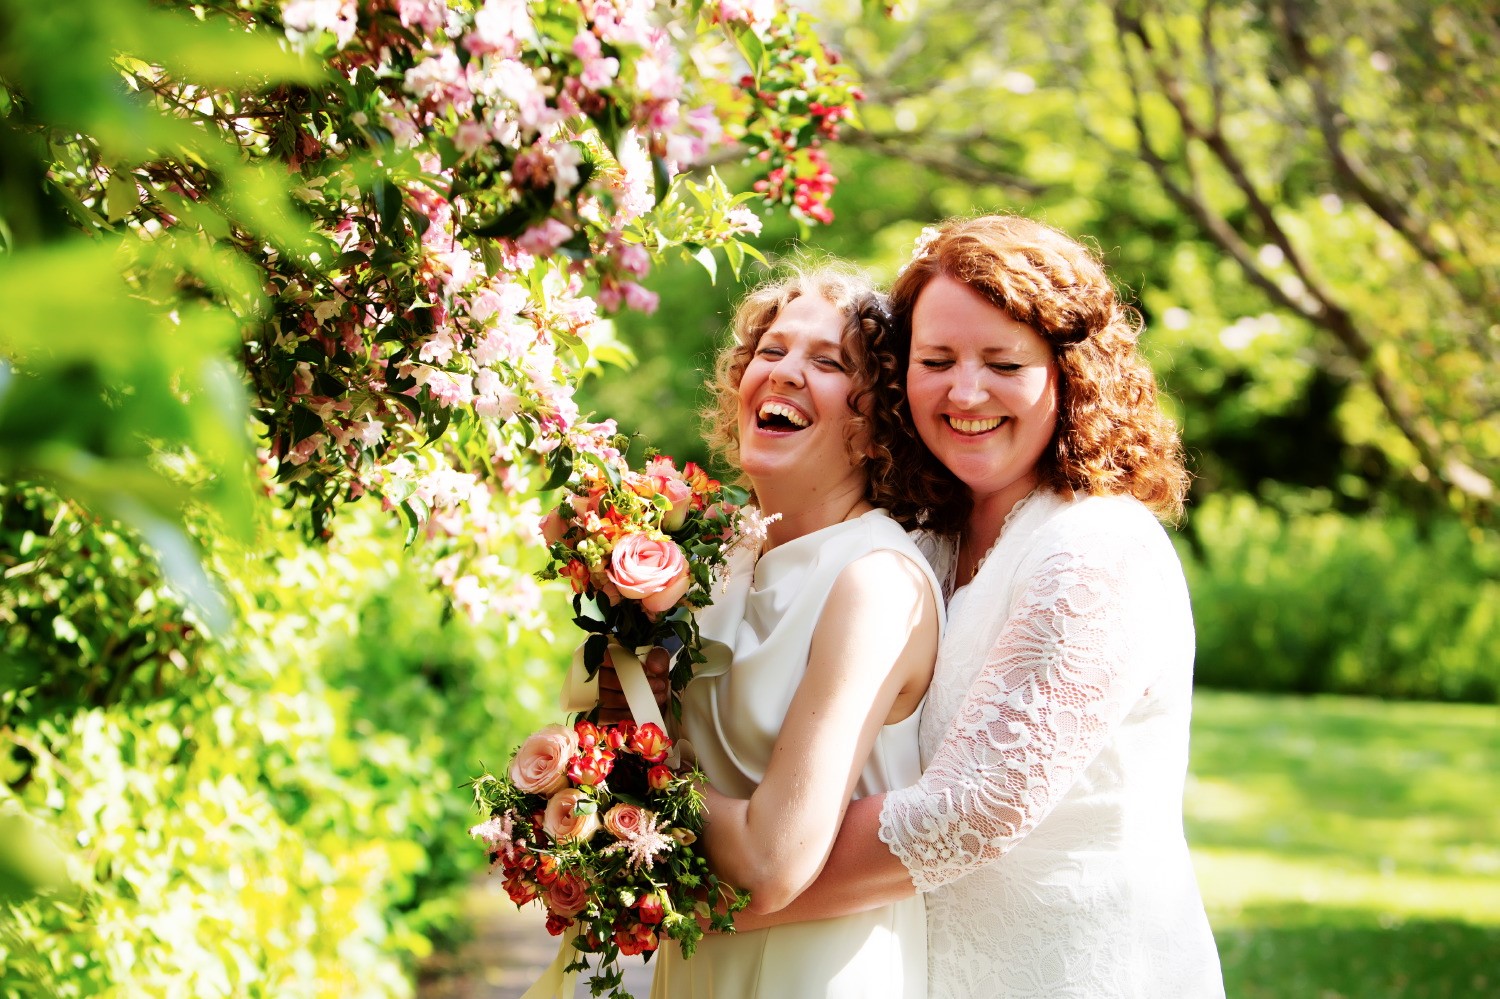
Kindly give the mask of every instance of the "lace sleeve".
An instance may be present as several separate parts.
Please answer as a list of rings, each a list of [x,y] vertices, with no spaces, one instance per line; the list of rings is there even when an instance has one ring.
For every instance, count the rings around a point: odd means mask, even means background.
[[[938,750],[917,785],[888,794],[882,808],[880,837],[906,866],[918,891],[929,891],[996,860],[1030,832],[1064,796],[1150,682],[1138,660],[1144,650],[1133,636],[1150,629],[1152,592],[1161,593],[1141,572],[1152,562],[1144,551],[1121,551],[1121,545],[1102,538],[1098,544],[1073,545],[1085,554],[1066,552],[1048,556],[1032,574],[1013,614],[1005,623]]]

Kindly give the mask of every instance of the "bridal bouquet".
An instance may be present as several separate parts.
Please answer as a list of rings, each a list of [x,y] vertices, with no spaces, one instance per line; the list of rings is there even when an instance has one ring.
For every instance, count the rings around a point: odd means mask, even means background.
[[[599,955],[590,991],[620,993],[619,955],[652,954],[665,940],[675,940],[689,957],[707,929],[727,931],[749,896],[719,882],[693,846],[704,825],[703,799],[695,784],[703,775],[680,764],[640,665],[639,654],[663,643],[681,646],[670,676],[674,694],[692,677],[694,665],[707,660],[693,611],[710,603],[715,579],[738,539],[763,536],[764,522],[748,507],[746,491],[717,482],[691,462],[679,470],[670,457],[653,457],[642,470],[631,470],[613,449],[596,449],[567,464],[564,497],[540,524],[549,551],[543,579],[565,578],[572,584],[575,623],[588,634],[570,673],[563,707],[580,713],[572,726],[549,725],[524,740],[503,775],[485,774],[473,781],[476,802],[486,819],[469,831],[483,842],[510,898],[519,906],[538,899],[546,909],[548,932],[564,938],[557,958],[526,997],[571,995],[573,975],[587,967],[583,954]],[[586,684],[606,662],[615,667],[636,721],[599,726],[585,717],[596,701]]]
[[[719,483],[690,461],[680,471],[670,457],[654,456],[641,471],[630,470],[621,459],[608,460],[591,455],[574,470],[561,503],[544,517],[541,527],[550,562],[538,575],[545,579],[567,578],[574,589],[575,624],[591,634],[582,647],[582,664],[590,680],[609,655],[615,660],[664,643],[682,646],[671,672],[671,690],[680,691],[704,657],[693,610],[711,603],[713,582],[738,538],[744,535],[742,516],[754,517],[744,489]]]
[[[521,906],[538,899],[547,911],[546,929],[555,936],[569,935],[553,965],[528,995],[571,995],[571,975],[587,967],[582,954],[599,955],[598,968],[590,983],[592,994],[621,994],[620,955],[649,955],[668,940],[675,940],[689,957],[706,930],[731,930],[732,914],[748,904],[748,896],[719,882],[693,847],[703,825],[703,799],[694,782],[702,775],[690,769],[674,770],[665,763],[672,742],[655,723],[599,725],[580,718],[574,726],[548,725],[524,740],[503,776],[485,775],[474,782],[476,802],[490,817],[469,831],[484,844],[511,900]]]

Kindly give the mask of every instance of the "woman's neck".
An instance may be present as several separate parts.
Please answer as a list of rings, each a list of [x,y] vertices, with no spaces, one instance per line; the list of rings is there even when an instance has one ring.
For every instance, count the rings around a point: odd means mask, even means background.
[[[977,572],[979,567],[998,540],[1011,513],[1037,486],[1035,479],[1017,484],[1017,488],[1004,490],[981,497],[976,496],[968,518],[959,539],[957,578],[958,585],[966,584]]]
[[[768,527],[766,548],[770,549],[860,515],[874,508],[865,495],[867,482],[862,478],[857,481],[836,483],[832,488],[810,491],[804,487],[776,489],[774,485],[754,483],[757,501],[763,516],[778,516]]]

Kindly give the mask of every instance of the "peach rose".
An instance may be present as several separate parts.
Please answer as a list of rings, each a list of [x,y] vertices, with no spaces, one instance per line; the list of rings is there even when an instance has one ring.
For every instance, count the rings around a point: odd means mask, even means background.
[[[687,591],[690,585],[689,568],[680,548],[669,539],[657,540],[643,533],[634,533],[624,537],[614,546],[606,573],[624,597],[640,600],[647,612],[659,613],[670,610]]]
[[[572,728],[554,723],[539,730],[524,741],[510,764],[509,777],[516,787],[524,793],[550,795],[568,786],[567,767],[577,748],[577,736]]]
[[[556,509],[552,509],[540,521],[539,528],[545,543],[549,545],[561,540],[568,532],[570,525],[559,513]]]
[[[630,839],[640,835],[646,830],[654,828],[655,816],[650,812],[637,806],[622,802],[615,805],[606,812],[603,819],[603,826],[611,834],[620,839]]]
[[[683,473],[678,471],[670,457],[659,456],[647,464],[644,473],[651,481],[655,494],[663,496],[670,505],[664,510],[661,526],[664,531],[674,531],[682,527],[693,505],[694,489]]]
[[[563,873],[543,893],[546,906],[553,914],[566,917],[576,916],[588,903],[588,890],[585,881],[572,873]]]
[[[558,792],[549,799],[542,824],[544,832],[558,842],[587,842],[596,834],[600,826],[597,814],[584,793],[576,789],[569,788]],[[578,811],[579,804],[588,801],[588,811]]]

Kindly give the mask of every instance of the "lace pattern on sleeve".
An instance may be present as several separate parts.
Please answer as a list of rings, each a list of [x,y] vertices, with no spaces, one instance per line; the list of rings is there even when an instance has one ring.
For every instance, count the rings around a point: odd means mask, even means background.
[[[888,794],[881,810],[880,838],[905,865],[918,892],[931,891],[1001,857],[1042,820],[1070,788],[1147,685],[1132,667],[1131,633],[1147,609],[1127,606],[1131,594],[1152,589],[1129,571],[1132,555],[1103,539],[1075,547],[1090,554],[1064,552],[1047,557],[1032,574],[1016,610],[1003,627],[940,746],[918,784]]]

